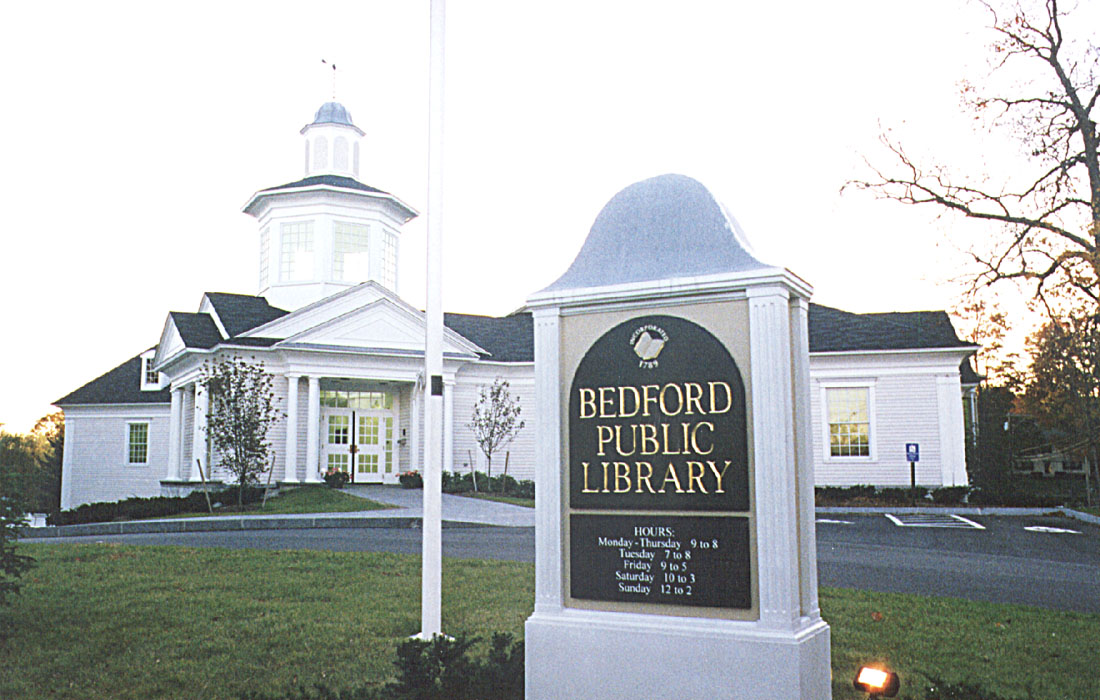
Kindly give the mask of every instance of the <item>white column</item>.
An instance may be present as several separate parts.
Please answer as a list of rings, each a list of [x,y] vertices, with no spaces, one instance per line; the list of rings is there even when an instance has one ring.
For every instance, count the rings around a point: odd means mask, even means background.
[[[166,477],[167,481],[178,481],[180,477],[182,444],[183,398],[183,387],[174,387],[171,391],[171,403],[169,423],[168,466]]]
[[[816,551],[815,508],[812,436],[813,432],[810,401],[810,383],[808,337],[808,299],[800,297],[790,300],[790,320],[793,366],[794,395],[796,399],[794,406],[795,456],[797,467],[796,499],[798,512],[799,570],[801,616],[813,621],[820,619]]]
[[[953,375],[940,375],[936,377],[941,461],[940,485],[945,486],[967,485],[968,481],[965,469],[965,430],[962,406],[962,393],[959,375],[956,371]]]
[[[319,435],[320,431],[319,414],[320,403],[319,390],[319,378],[315,376],[308,377],[307,410],[307,453],[305,459],[306,470],[305,479],[306,483],[317,483],[321,481],[319,466]]]
[[[285,472],[283,482],[288,483],[298,483],[297,470],[298,458],[298,388],[300,375],[294,375],[287,375],[288,384],[285,456]]]
[[[409,469],[423,473],[423,465],[420,438],[420,425],[422,418],[422,387],[415,385],[411,391],[409,454],[410,458]]]
[[[207,462],[208,456],[206,427],[209,404],[209,398],[208,391],[196,384],[192,384],[194,395],[194,418],[192,436],[192,463],[187,471],[190,475],[190,481],[202,481],[202,476],[199,471],[200,467],[196,460],[202,460],[201,468],[207,473],[211,473]]]
[[[535,462],[536,474],[536,524],[535,533],[536,581],[534,617],[544,613],[560,613],[562,609],[562,553],[561,454],[562,434],[560,393],[561,389],[560,350],[560,313],[558,308],[539,308],[534,311],[535,399],[534,429],[536,436]]]
[[[794,629],[800,615],[800,594],[798,562],[799,551],[795,477],[795,437],[792,406],[792,375],[789,296],[788,289],[776,286],[747,289],[749,298],[752,416],[754,442],[756,513],[759,571],[760,620],[763,627],[786,631]]]
[[[445,383],[443,399],[444,405],[443,428],[443,455],[442,470],[454,473],[454,383]]]

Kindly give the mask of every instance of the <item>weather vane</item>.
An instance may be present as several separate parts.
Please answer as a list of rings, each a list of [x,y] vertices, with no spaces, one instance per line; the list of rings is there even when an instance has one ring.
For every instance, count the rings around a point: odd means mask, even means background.
[[[330,63],[326,60],[322,58],[320,63],[331,66],[333,72],[332,75],[332,98],[334,102],[336,99],[336,71],[337,67],[335,63]]]

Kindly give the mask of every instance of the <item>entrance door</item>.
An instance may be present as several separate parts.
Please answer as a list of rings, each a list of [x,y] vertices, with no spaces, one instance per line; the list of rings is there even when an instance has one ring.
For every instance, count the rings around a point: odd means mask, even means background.
[[[377,483],[392,480],[394,464],[393,453],[393,437],[394,417],[392,412],[338,409],[324,409],[322,423],[323,438],[322,465],[323,470],[334,469],[348,473],[353,483]]]

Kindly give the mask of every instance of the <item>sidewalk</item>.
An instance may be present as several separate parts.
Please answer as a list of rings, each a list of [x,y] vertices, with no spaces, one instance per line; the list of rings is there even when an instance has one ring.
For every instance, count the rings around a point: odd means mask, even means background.
[[[419,528],[423,517],[422,490],[380,485],[350,485],[343,490],[348,494],[391,505],[393,509],[333,513],[270,515],[233,515],[149,520],[27,528],[22,535],[23,539],[77,536],[167,532],[193,532],[273,529],[352,528]],[[447,494],[442,494],[443,527],[499,526],[504,527],[534,527],[535,511],[531,508]]]

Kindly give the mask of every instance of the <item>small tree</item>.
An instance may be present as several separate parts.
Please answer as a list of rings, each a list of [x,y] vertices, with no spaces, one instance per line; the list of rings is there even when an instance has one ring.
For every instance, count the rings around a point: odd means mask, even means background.
[[[20,589],[19,577],[33,565],[34,561],[31,557],[19,554],[16,550],[16,540],[25,523],[24,493],[27,482],[25,475],[3,462],[4,453],[0,450],[0,606],[10,605],[10,596],[18,593]],[[14,437],[0,432],[0,438]]]
[[[472,430],[477,443],[487,459],[487,473],[491,480],[492,455],[503,446],[511,442],[525,425],[524,421],[519,419],[521,412],[518,398],[513,399],[509,391],[509,382],[498,377],[491,386],[483,386],[478,400],[474,407],[471,421],[467,426]]]
[[[206,429],[219,460],[218,464],[236,477],[238,488],[238,506],[243,505],[243,490],[247,484],[258,481],[258,476],[269,468],[273,451],[267,436],[269,430],[282,415],[276,407],[277,398],[273,390],[273,376],[265,371],[262,363],[249,362],[237,357],[224,357],[207,363],[202,367],[200,385],[209,395],[209,406]]]

